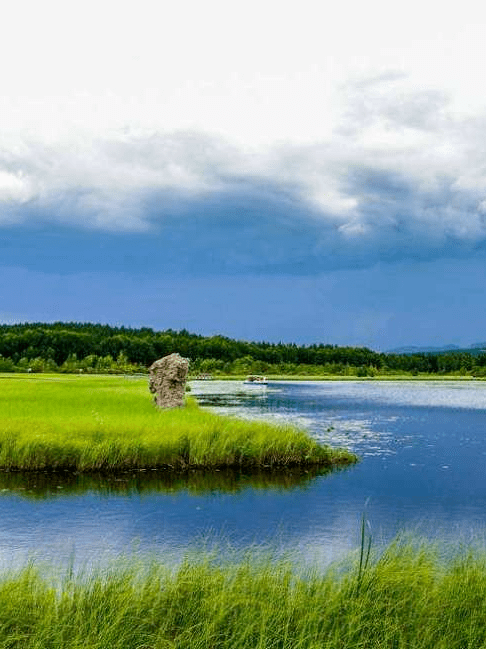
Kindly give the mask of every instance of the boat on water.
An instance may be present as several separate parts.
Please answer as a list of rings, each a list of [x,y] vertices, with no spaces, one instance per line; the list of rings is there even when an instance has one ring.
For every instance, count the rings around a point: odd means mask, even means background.
[[[268,383],[268,379],[264,376],[254,375],[251,375],[247,376],[244,382],[245,385],[256,385],[254,386],[263,385],[267,385]]]

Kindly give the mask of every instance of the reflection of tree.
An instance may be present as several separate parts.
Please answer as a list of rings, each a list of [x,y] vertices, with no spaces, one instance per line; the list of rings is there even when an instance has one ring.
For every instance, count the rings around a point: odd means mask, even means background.
[[[112,474],[75,474],[68,471],[55,473],[39,472],[0,472],[0,491],[11,492],[29,499],[60,497],[64,494],[83,494],[89,492],[126,495],[144,493],[172,493],[177,490],[197,494],[217,492],[228,493],[237,492],[247,489],[264,489],[283,490],[306,487],[314,478],[332,473],[327,469],[312,469],[305,471],[296,469],[279,471],[261,471],[253,473],[245,473],[229,470],[211,471],[193,470],[181,473],[166,471],[134,471]]]

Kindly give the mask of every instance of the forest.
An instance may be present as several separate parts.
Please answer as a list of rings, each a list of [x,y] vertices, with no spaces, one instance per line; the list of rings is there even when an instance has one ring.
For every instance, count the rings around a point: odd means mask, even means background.
[[[399,374],[417,374],[486,376],[486,354],[481,350],[423,353],[382,353],[363,347],[340,346],[328,344],[299,345],[292,343],[251,342],[231,339],[222,335],[204,336],[181,330],[154,331],[150,328],[132,328],[86,323],[54,323],[0,324],[0,372],[39,372],[144,373],[153,361],[175,351],[190,360],[190,371],[192,376],[200,374],[225,375],[265,374],[287,376],[317,376],[328,375],[368,377]]]

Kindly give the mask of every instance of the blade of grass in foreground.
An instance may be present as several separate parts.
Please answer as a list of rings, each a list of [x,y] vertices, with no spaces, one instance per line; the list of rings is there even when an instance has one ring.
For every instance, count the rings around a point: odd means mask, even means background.
[[[271,468],[318,466],[329,467],[354,463],[358,458],[345,450],[320,445],[305,432],[291,427],[219,416],[201,409],[190,398],[185,408],[160,411],[153,406],[145,381],[125,381],[119,377],[81,377],[65,376],[54,380],[44,377],[20,380],[0,378],[0,470],[54,470],[65,469],[81,472],[106,471],[163,467],[174,469],[230,467],[241,468]]]
[[[417,649],[455,649],[484,647],[486,642],[486,551],[463,552],[451,560],[442,560],[433,544],[398,540],[369,562],[362,575],[363,587],[356,593],[356,579],[360,565],[351,557],[337,568],[325,571],[300,569],[285,561],[251,553],[233,563],[213,559],[209,556],[188,560],[175,569],[157,562],[134,558],[89,574],[73,575],[70,570],[61,578],[29,566],[17,573],[4,574],[0,579],[0,646],[23,649],[77,649],[82,646],[93,648],[130,649],[173,647],[180,649],[248,649],[274,647],[285,649],[344,649],[390,647]]]

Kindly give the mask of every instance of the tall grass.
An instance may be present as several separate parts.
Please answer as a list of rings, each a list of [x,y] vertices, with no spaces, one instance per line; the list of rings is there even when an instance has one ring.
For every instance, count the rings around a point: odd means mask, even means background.
[[[177,568],[170,569],[156,562],[128,562],[87,575],[50,576],[31,565],[14,574],[4,574],[0,579],[0,646],[17,649],[167,649],[404,649],[479,649],[486,646],[486,551],[463,552],[446,561],[432,544],[397,540],[379,557],[373,558],[359,576],[358,561],[350,558],[342,566],[322,572],[317,569],[303,571],[286,562],[250,555],[234,563],[219,563],[208,558],[197,561],[187,561]],[[359,578],[362,587],[355,588]]]
[[[357,458],[349,452],[320,445],[304,432],[288,426],[277,426],[262,422],[250,422],[216,415],[201,409],[190,398],[185,408],[160,411],[154,407],[145,381],[127,381],[120,377],[80,376],[25,377],[13,375],[0,379],[0,469],[25,470],[67,469],[80,472],[105,471],[166,467],[177,470],[220,467],[269,468],[296,466],[330,466],[354,462]]]

